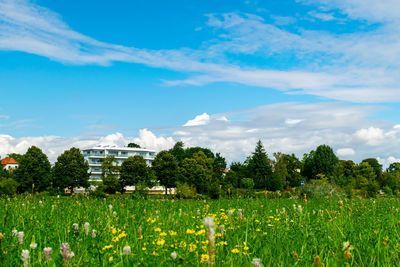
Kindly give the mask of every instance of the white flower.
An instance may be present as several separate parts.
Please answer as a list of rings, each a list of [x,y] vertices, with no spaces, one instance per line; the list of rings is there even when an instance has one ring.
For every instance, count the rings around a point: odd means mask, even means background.
[[[92,230],[92,238],[96,238],[96,230]]]
[[[251,263],[252,263],[254,267],[261,267],[261,260],[257,258],[254,258]]]
[[[303,209],[301,205],[298,205],[298,210],[301,214],[303,210]]]
[[[20,231],[22,232],[18,232],[18,243],[21,244],[23,243],[24,233],[25,232]]]
[[[73,226],[74,229],[77,230],[78,230],[79,225],[76,223],[74,223]]]
[[[113,213],[114,218],[115,216],[116,218],[117,213],[115,210]]]
[[[110,211],[112,210],[113,206],[111,204],[108,206]]]
[[[126,245],[123,249],[124,254],[126,255],[130,255],[131,253],[131,247],[128,245]]]
[[[23,266],[26,267],[28,266],[29,260],[29,251],[27,250],[22,250],[22,254]]]
[[[171,253],[171,257],[174,261],[177,257],[177,253],[175,251]]]
[[[18,231],[16,229],[12,230],[12,232],[13,236],[17,236],[18,235]]]
[[[33,242],[33,243],[30,244],[30,248],[33,250],[36,249],[37,245],[37,244]]]
[[[40,204],[44,203],[40,200],[39,203]]]
[[[89,231],[90,224],[87,222],[84,224],[86,235],[88,235]]]
[[[51,247],[48,247],[44,248],[44,255],[47,260],[50,260],[51,259],[52,249]]]

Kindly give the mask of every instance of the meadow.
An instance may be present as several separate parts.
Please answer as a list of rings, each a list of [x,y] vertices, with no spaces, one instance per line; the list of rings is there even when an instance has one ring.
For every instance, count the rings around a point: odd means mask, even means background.
[[[102,199],[84,196],[60,197],[26,195],[0,200],[0,261],[2,266],[169,266],[249,266],[391,266],[400,263],[400,201],[396,199],[295,199],[277,198],[201,200],[137,199],[124,195]]]

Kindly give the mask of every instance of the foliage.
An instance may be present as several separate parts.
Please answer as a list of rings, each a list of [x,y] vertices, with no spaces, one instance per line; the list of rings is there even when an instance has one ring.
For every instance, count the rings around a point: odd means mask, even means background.
[[[272,174],[272,168],[271,163],[263,146],[263,145],[260,139],[257,143],[255,150],[252,154],[253,155],[246,160],[247,165],[247,169],[249,173],[253,179],[255,184],[255,188],[260,189],[276,190],[272,186],[269,179],[271,178]]]
[[[8,178],[0,177],[0,195],[7,195],[11,196],[16,194],[17,192],[18,184],[14,179],[10,178]]]
[[[187,184],[189,183],[182,183],[178,182],[177,185],[176,190],[176,194],[178,198],[189,199],[193,199],[197,197],[196,188],[192,185]]]
[[[154,185],[155,181],[155,176],[152,170],[147,164],[145,159],[142,156],[137,155],[127,158],[122,164],[120,170],[120,179],[122,187],[128,186],[132,186],[137,185],[140,181],[150,187]]]
[[[306,183],[302,189],[302,194],[304,194],[309,198],[345,198],[345,194],[342,193],[338,190],[332,185],[326,182],[321,182],[310,180],[310,181]]]
[[[88,171],[89,169],[89,165],[87,161],[86,161],[78,148],[72,148],[67,150],[62,154],[58,157],[53,168],[54,179],[53,180],[53,186],[61,191],[66,188],[68,188],[73,192],[74,187],[85,187],[85,188],[89,186],[89,175]]]
[[[171,148],[168,152],[172,154],[177,162],[179,166],[180,166],[185,157],[185,154],[184,143],[180,141],[176,143],[173,148]]]
[[[36,191],[40,192],[45,190],[51,186],[51,166],[49,161],[46,155],[42,151],[42,150],[32,145],[22,157],[19,163],[19,167],[15,171],[15,179],[19,184],[18,191],[23,192],[30,191],[28,192]]]
[[[139,145],[135,143],[131,142],[132,143],[129,143],[127,147],[132,148],[141,148],[140,145]]]
[[[166,193],[168,188],[171,188],[176,186],[176,182],[178,169],[178,165],[177,162],[172,154],[167,151],[160,151],[155,158],[152,163],[152,168],[160,184],[160,185],[165,186],[166,190]]]
[[[241,179],[241,182],[242,188],[249,190],[253,190],[255,184],[254,183],[253,179],[251,178],[245,178]]]
[[[314,179],[317,174],[324,174],[327,176],[332,176],[335,166],[338,161],[338,159],[334,153],[331,147],[324,145],[319,145],[315,151],[311,151],[309,154],[305,154],[303,160],[303,167],[302,174],[309,179]]]

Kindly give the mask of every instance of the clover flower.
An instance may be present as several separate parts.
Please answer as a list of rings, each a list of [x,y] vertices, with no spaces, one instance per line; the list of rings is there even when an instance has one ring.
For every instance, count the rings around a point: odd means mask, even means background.
[[[33,243],[30,244],[30,248],[33,250],[37,248],[37,244],[33,242]]]
[[[63,265],[66,266],[67,264],[68,259],[70,259],[74,257],[74,253],[70,250],[69,245],[66,243],[62,243],[60,250],[60,254],[62,255],[63,259]]]
[[[123,249],[124,254],[126,255],[130,255],[131,253],[131,247],[128,245],[126,245]]]
[[[93,229],[92,232],[92,238],[96,238],[96,230]]]
[[[46,259],[46,260],[50,260],[51,259],[52,249],[51,247],[47,247],[45,248],[44,249],[44,255]]]
[[[174,261],[177,257],[177,253],[175,251],[171,253],[171,257]]]
[[[27,250],[22,250],[22,256],[23,266],[26,267],[28,266],[29,262],[29,251]]]
[[[254,258],[251,263],[252,263],[254,267],[261,267],[261,260],[258,258]]]
[[[79,225],[76,223],[74,223],[73,226],[74,229],[77,230],[78,230]]]
[[[209,256],[208,258],[208,262],[212,265],[214,264],[215,254],[215,245],[214,241],[215,235],[215,231],[213,221],[213,217],[207,217],[205,218],[204,219],[204,223],[206,227],[207,231],[208,245],[208,252]]]
[[[87,234],[88,236],[90,224],[87,222],[84,224],[86,236]]]
[[[23,243],[24,233],[25,232],[20,231],[22,232],[18,232],[18,243],[21,244]]]

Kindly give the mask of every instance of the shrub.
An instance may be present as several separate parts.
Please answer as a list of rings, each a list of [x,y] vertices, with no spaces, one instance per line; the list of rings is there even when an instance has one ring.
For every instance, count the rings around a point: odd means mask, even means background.
[[[255,184],[252,178],[245,178],[241,179],[241,184],[244,189],[251,190],[253,189]]]
[[[0,194],[3,195],[15,195],[17,191],[17,189],[19,185],[16,181],[11,178],[0,178]]]
[[[342,192],[338,191],[335,187],[328,183],[323,183],[319,182],[315,183],[311,182],[306,184],[302,188],[302,194],[306,194],[308,198],[328,198],[326,197],[335,198],[341,198],[345,197],[345,196]]]
[[[176,192],[177,197],[187,199],[191,199],[196,198],[197,194],[196,192],[196,188],[193,185],[191,186],[186,183],[177,183]]]

